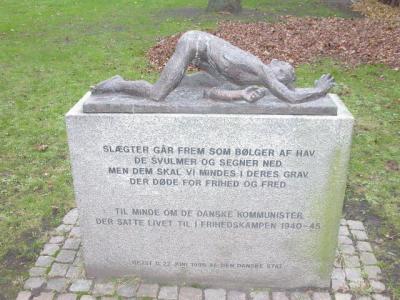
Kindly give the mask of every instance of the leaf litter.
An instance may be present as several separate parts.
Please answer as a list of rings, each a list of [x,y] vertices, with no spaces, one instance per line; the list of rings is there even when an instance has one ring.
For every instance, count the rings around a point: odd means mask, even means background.
[[[288,16],[282,18],[282,22],[274,23],[261,22],[251,23],[244,23],[236,21],[228,21],[220,22],[215,30],[209,32],[257,56],[265,63],[269,63],[273,58],[286,61],[294,65],[313,62],[322,58],[334,58],[349,66],[353,66],[361,64],[384,64],[398,70],[400,66],[400,24],[386,21],[366,18],[346,19],[334,17],[326,18],[317,18],[313,17],[301,18]],[[174,51],[177,42],[182,32],[163,39],[148,51],[147,55],[152,66],[160,71]]]

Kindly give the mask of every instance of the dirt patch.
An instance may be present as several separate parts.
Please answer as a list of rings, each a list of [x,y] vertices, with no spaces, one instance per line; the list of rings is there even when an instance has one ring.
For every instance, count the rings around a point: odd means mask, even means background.
[[[351,220],[359,220],[363,222],[365,222],[368,217],[371,216],[370,211],[370,206],[368,202],[364,200],[362,201],[346,201],[345,204],[344,208],[345,214],[345,218]],[[379,218],[373,218],[372,224],[379,226],[380,222]]]
[[[55,215],[53,212],[53,215],[47,218],[42,219],[42,222],[39,227],[35,227],[29,228],[24,231],[20,232],[19,237],[16,241],[14,246],[5,253],[0,264],[0,300],[7,299],[15,299],[15,295],[21,287],[23,283],[22,280],[26,274],[25,273],[28,267],[33,265],[34,261],[36,260],[44,241],[48,237],[47,232],[51,230],[54,225],[50,222],[54,219]],[[64,215],[62,211],[60,215]]]
[[[363,15],[369,18],[380,20],[385,19],[383,20],[391,21],[396,23],[400,22],[400,7],[393,7],[382,3],[382,2],[375,0],[360,0],[356,2],[352,5],[353,10],[358,12]]]
[[[312,18],[284,17],[283,22],[275,23],[258,22],[254,23],[245,23],[234,21],[227,21],[219,23],[217,29],[212,33],[259,57],[266,63],[270,62],[274,58],[290,62],[295,65],[312,62],[323,57],[332,57],[348,65],[369,64],[385,64],[394,68],[400,68],[400,25],[393,24],[382,21],[368,19]],[[163,67],[173,52],[180,33],[162,40],[148,51],[148,57],[153,66],[159,69]]]
[[[353,10],[352,8],[353,2],[350,0],[322,0],[320,1],[329,7],[339,11],[344,14],[350,17],[360,17],[363,15],[358,12]]]
[[[395,160],[388,160],[386,163],[385,168],[386,170],[391,171],[399,171],[400,169],[399,163]]]

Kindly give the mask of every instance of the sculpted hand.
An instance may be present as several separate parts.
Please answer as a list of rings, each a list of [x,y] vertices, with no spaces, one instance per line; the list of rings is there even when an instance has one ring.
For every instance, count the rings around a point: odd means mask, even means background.
[[[241,95],[244,100],[248,102],[254,102],[260,99],[265,96],[266,93],[266,89],[255,86],[250,86],[243,90],[242,91],[242,95]]]
[[[315,88],[319,91],[325,94],[328,93],[328,92],[335,84],[334,78],[329,74],[323,74],[320,79],[315,81]]]

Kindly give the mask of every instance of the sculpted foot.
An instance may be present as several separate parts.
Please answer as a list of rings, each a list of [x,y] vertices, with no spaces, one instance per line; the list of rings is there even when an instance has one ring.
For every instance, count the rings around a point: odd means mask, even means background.
[[[120,92],[120,88],[122,83],[126,81],[121,77],[122,76],[117,75],[112,77],[111,78],[101,82],[92,88],[91,91],[93,95],[100,94],[111,93]]]
[[[153,87],[153,91],[150,91],[149,96],[149,98],[153,101],[160,102],[165,100],[166,96],[162,95],[161,94],[156,92],[156,90],[155,92]]]

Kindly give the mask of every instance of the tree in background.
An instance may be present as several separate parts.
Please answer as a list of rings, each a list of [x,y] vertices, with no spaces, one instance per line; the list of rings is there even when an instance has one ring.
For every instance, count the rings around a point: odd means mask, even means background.
[[[393,6],[400,6],[400,0],[380,0],[380,2]]]
[[[212,12],[223,12],[238,13],[242,10],[241,4],[241,0],[209,0],[208,3],[207,11]]]

